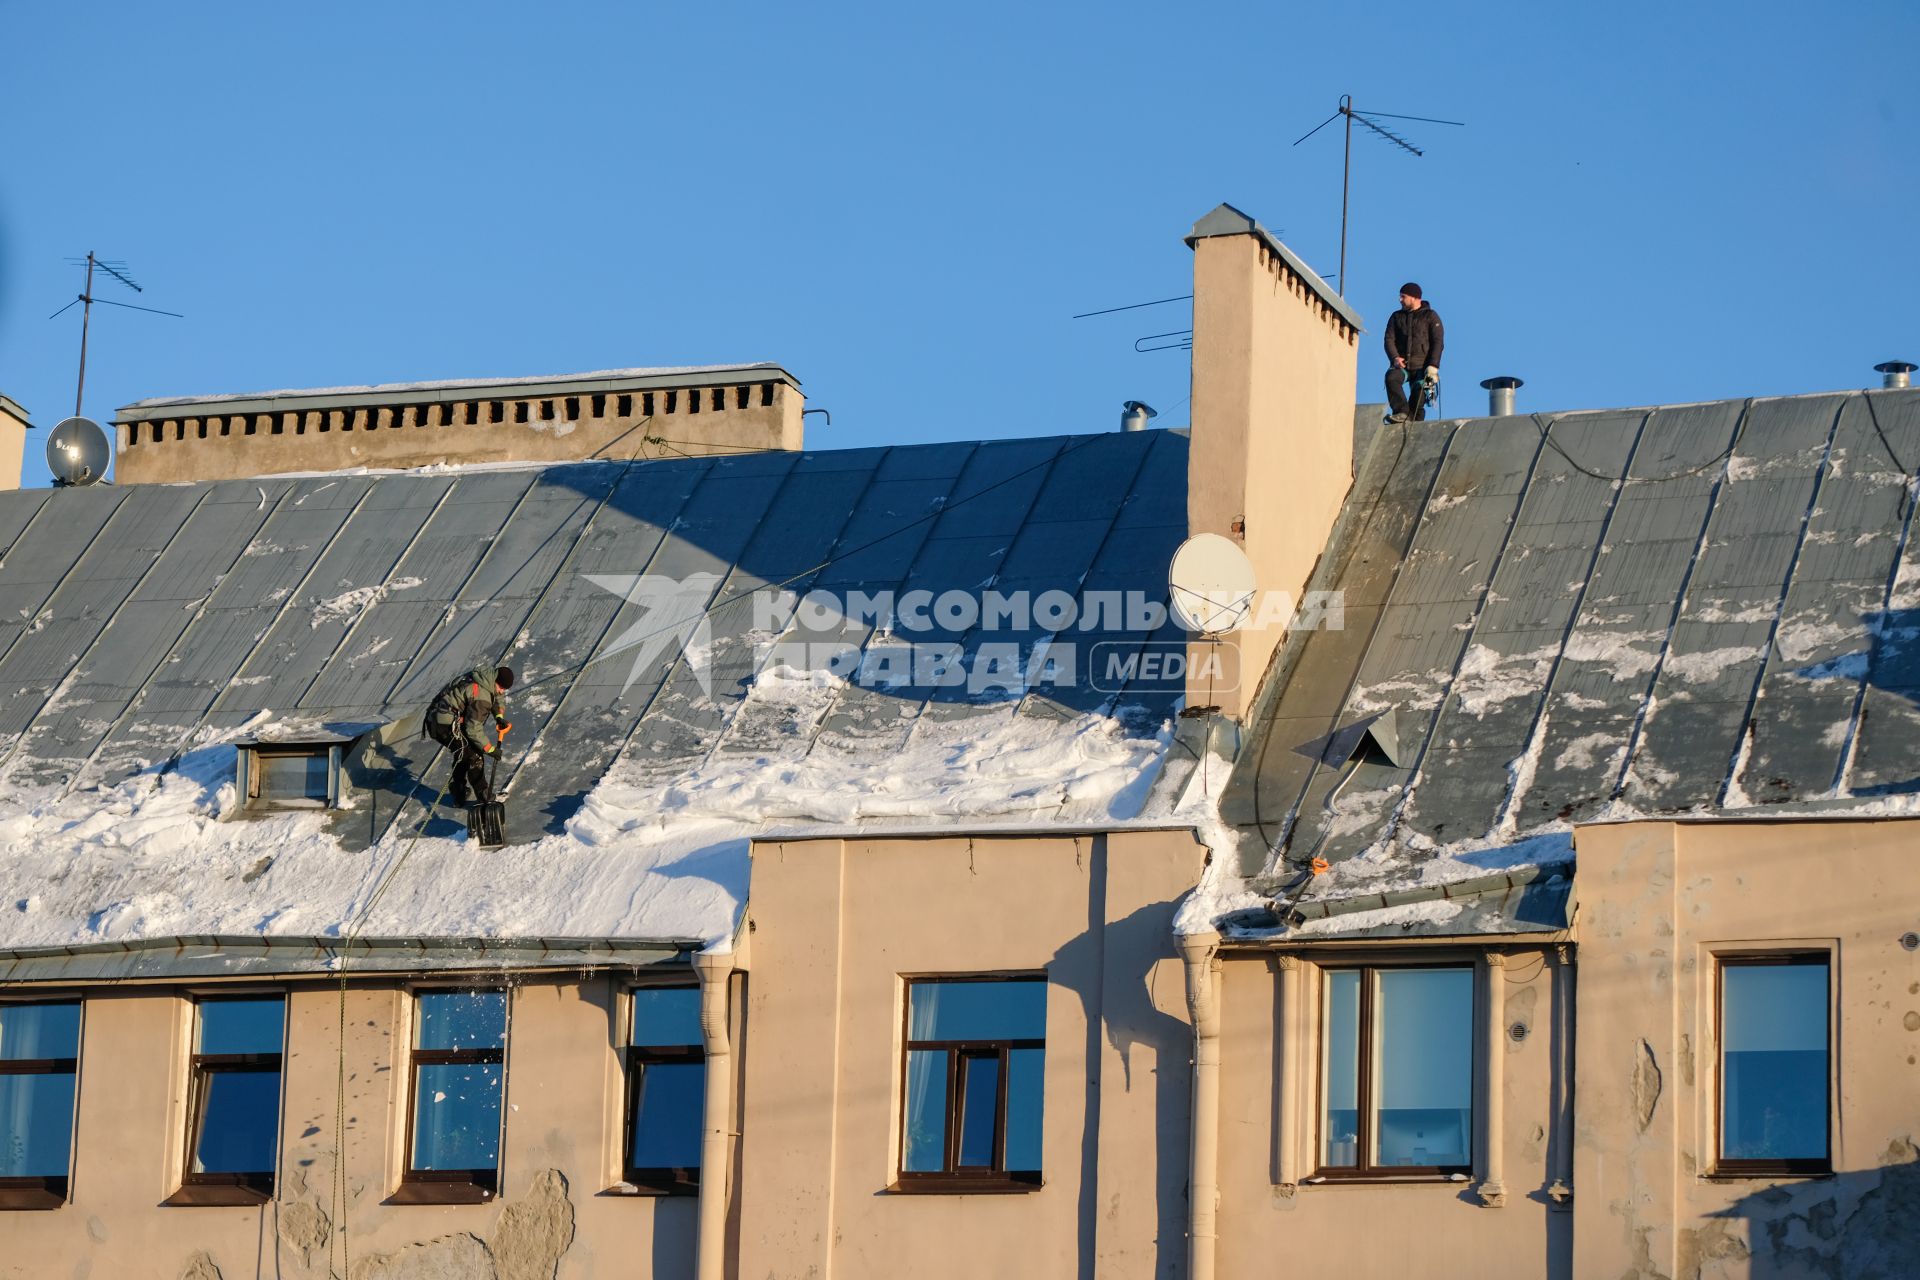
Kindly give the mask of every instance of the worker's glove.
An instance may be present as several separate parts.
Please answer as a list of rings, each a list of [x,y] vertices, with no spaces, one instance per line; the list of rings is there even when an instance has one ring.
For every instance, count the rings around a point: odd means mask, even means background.
[[[1425,368],[1423,376],[1425,381],[1431,384],[1437,384],[1439,377],[1439,371],[1437,366],[1430,365]]]
[[[480,748],[482,754],[492,754],[496,748],[492,744],[482,744]]]

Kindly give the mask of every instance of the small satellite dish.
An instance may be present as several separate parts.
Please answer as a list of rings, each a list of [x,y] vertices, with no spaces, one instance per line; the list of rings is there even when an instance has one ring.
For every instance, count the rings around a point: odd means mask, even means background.
[[[108,438],[100,426],[88,418],[76,416],[64,419],[53,428],[47,441],[46,456],[49,468],[58,486],[86,486],[102,481],[110,458]]]
[[[1246,623],[1252,612],[1257,589],[1253,567],[1241,547],[1221,534],[1203,533],[1187,539],[1176,551],[1169,572],[1170,604],[1177,618],[1188,630],[1205,635],[1220,635],[1237,629]]]

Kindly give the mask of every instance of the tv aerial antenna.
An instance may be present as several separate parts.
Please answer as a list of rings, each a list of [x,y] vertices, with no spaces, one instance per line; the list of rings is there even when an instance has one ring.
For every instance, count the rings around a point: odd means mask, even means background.
[[[1344,119],[1345,140],[1343,166],[1340,261],[1337,290],[1344,298],[1351,163],[1351,145],[1354,125],[1357,121],[1361,126],[1417,158],[1425,154],[1422,149],[1378,121],[1384,119],[1405,120],[1465,128],[1465,122],[1376,111],[1362,112],[1353,107],[1351,95],[1342,95],[1336,112],[1293,143],[1297,147],[1337,119]]]
[[[81,416],[91,307],[96,303],[184,319],[182,314],[93,296],[93,280],[97,268],[137,293],[144,293],[143,288],[133,279],[126,263],[120,260],[105,260],[91,251],[83,258],[68,258],[68,263],[86,266],[86,276],[83,291],[48,318],[56,318],[76,304],[84,305],[74,417]]]

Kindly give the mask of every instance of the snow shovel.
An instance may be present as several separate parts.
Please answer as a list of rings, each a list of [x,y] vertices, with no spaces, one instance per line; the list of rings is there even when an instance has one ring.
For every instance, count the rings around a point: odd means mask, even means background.
[[[493,755],[488,785],[488,800],[472,802],[467,809],[468,834],[471,841],[484,848],[499,847],[505,843],[503,833],[505,814],[504,804],[498,797],[495,787],[500,752],[496,750]]]

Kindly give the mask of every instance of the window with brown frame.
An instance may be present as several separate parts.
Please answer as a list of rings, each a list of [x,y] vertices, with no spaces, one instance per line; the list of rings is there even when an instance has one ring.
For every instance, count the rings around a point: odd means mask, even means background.
[[[282,994],[203,997],[196,1002],[185,1169],[180,1190],[169,1201],[176,1204],[258,1203],[272,1198],[277,1164],[286,1000]]]
[[[69,1186],[81,1008],[78,999],[24,1003],[0,1003],[0,1209],[52,1209],[66,1202]]]
[[[1323,969],[1322,991],[1318,1177],[1330,1180],[1469,1175],[1473,1161],[1474,973],[1472,967],[1359,966]]]
[[[639,987],[630,992],[630,1022],[626,1052],[627,1074],[626,1134],[623,1176],[627,1183],[670,1193],[693,1193],[698,1189],[705,1106],[706,1065],[700,1021],[700,990],[697,986]]]
[[[1831,1172],[1831,1104],[1830,957],[1825,951],[1766,955],[1740,954],[1718,956],[1716,1005],[1719,1049],[1717,1068],[1717,1134],[1715,1175],[1741,1177],[1820,1176]]]
[[[906,994],[902,1142],[898,1190],[1014,1190],[1041,1185],[1047,981],[1044,976],[989,976],[908,980]]]
[[[473,1202],[489,1199],[497,1192],[508,1012],[505,989],[423,990],[416,995],[409,1101],[409,1156],[397,1202]]]

